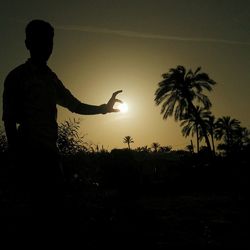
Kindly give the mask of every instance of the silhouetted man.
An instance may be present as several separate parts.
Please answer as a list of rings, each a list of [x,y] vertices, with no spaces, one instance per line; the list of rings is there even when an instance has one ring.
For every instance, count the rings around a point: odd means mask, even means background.
[[[58,150],[56,145],[58,133],[58,128],[56,119],[57,115],[57,104],[67,108],[72,112],[85,115],[103,114],[120,111],[114,108],[114,104],[121,101],[116,99],[116,95],[122,91],[114,92],[108,103],[97,106],[83,103],[74,97],[58,78],[56,74],[47,66],[47,62],[53,50],[53,44],[54,28],[48,23],[41,20],[33,20],[26,26],[26,37],[25,44],[30,53],[30,59],[10,72],[6,78],[4,85],[3,102],[3,119],[8,141],[9,150],[17,160],[15,170],[15,179],[18,187],[31,195],[39,206],[46,203],[51,207],[44,205],[42,210],[53,209],[57,199],[60,195],[60,191],[62,178],[58,161]]]

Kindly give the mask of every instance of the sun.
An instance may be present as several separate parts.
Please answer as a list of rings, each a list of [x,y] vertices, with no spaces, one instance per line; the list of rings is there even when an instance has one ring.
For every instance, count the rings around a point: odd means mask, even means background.
[[[128,107],[127,103],[124,102],[118,105],[118,110],[119,108],[120,112],[124,113],[128,112]]]

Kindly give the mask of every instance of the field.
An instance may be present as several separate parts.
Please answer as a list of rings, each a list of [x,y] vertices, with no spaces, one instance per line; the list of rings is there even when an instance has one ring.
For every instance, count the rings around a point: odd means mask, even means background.
[[[249,212],[247,202],[249,198],[248,191],[248,176],[242,173],[247,165],[237,166],[241,171],[235,171],[235,165],[228,166],[228,161],[220,160],[205,166],[201,161],[199,166],[192,159],[173,156],[153,155],[143,157],[132,152],[115,152],[102,154],[70,156],[63,159],[67,176],[68,176],[66,192],[64,197],[65,207],[59,221],[64,229],[59,233],[81,244],[84,249],[97,249],[101,248],[118,249],[142,248],[149,247],[153,249],[167,249],[171,247],[197,247],[201,248],[210,247],[243,248],[249,245]],[[10,202],[2,188],[1,197],[1,212],[2,230],[12,235],[20,232],[20,216],[23,223],[21,229],[29,226],[28,222],[30,218],[30,209],[28,204],[22,201]],[[45,235],[50,226],[50,224],[48,228],[44,227],[36,233]]]

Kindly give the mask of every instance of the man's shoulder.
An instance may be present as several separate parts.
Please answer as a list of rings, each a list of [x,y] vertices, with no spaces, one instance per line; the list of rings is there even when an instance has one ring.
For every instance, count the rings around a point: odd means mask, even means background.
[[[56,73],[48,66],[46,66],[47,74],[49,74],[52,78],[57,79],[59,79]]]
[[[19,79],[24,75],[27,73],[27,67],[26,63],[24,63],[16,67],[9,72],[6,77],[6,81],[11,80]]]

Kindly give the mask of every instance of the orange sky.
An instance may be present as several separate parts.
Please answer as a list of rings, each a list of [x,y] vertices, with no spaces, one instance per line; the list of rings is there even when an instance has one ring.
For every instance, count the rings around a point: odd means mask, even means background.
[[[193,70],[199,67],[218,83],[212,92],[208,94],[213,104],[212,111],[216,117],[228,115],[241,121],[243,126],[250,128],[249,106],[250,102],[249,96],[250,38],[250,1],[211,1],[207,3],[199,1],[110,1],[75,1],[71,3],[67,1],[45,1],[39,4],[32,1],[15,1],[1,2],[0,26],[3,32],[1,40],[1,48],[0,87],[2,92],[4,79],[9,71],[26,60],[28,55],[24,45],[24,29],[27,22],[35,18],[43,19],[49,21],[55,28],[54,52],[48,64],[52,69],[77,98],[83,102],[94,104],[102,104],[108,100],[113,91],[122,89],[123,93],[118,97],[128,103],[129,111],[124,114],[113,114],[94,116],[81,116],[73,114],[63,108],[59,108],[58,122],[74,117],[81,119],[81,132],[86,135],[86,140],[95,144],[103,145],[107,149],[126,147],[123,143],[123,137],[130,135],[135,141],[131,148],[148,145],[158,141],[162,146],[171,145],[175,148],[183,148],[189,143],[191,138],[183,138],[181,134],[181,127],[171,119],[162,121],[159,108],[154,105],[154,93],[161,78],[161,74],[178,65],[182,65]]]

